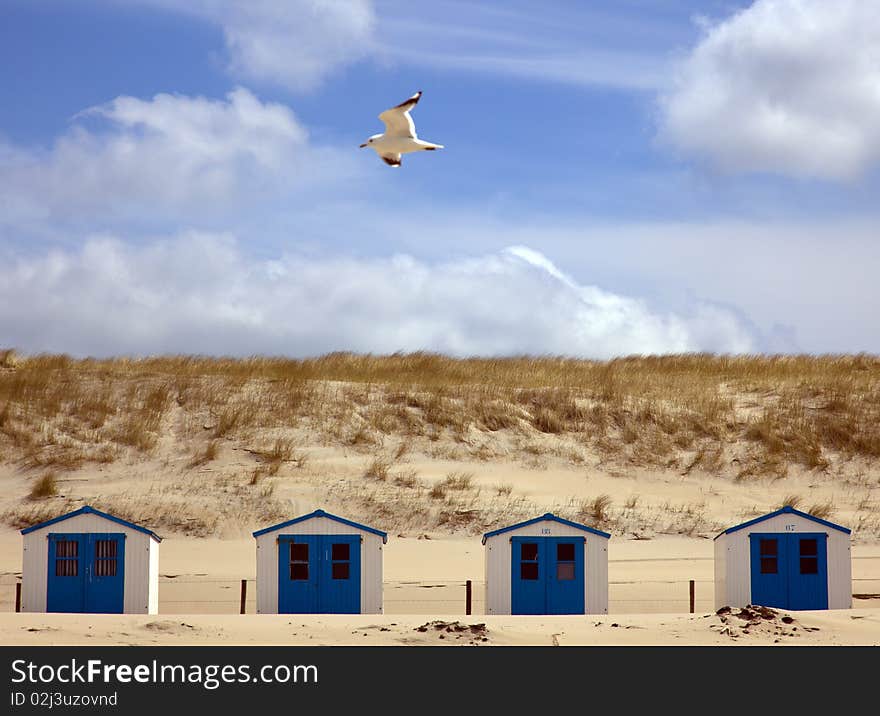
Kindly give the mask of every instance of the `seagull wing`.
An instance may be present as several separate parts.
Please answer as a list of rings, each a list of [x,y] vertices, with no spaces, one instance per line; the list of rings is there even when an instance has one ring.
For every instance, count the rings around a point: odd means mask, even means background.
[[[397,153],[393,153],[389,154],[380,154],[380,156],[383,160],[387,164],[394,167],[399,167],[401,164],[401,154]]]
[[[398,105],[383,112],[379,115],[379,119],[385,124],[386,128],[385,136],[391,136],[415,138],[416,135],[414,123],[410,115],[410,111],[418,102],[422,92],[420,91]]]

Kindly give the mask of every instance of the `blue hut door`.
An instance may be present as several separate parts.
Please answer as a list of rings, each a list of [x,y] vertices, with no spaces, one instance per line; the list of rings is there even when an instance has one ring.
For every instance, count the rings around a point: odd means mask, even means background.
[[[550,570],[547,579],[547,614],[585,614],[584,538],[556,537],[547,543]]]
[[[360,551],[361,539],[359,535],[283,535],[278,538],[279,552],[279,578],[278,613],[360,613],[360,572],[361,568]]]
[[[99,613],[122,613],[124,594],[124,557],[125,535],[120,533],[68,533],[66,534],[49,534],[47,593],[47,612]]]
[[[546,614],[546,577],[547,571],[545,542],[546,538],[532,537],[512,537],[511,542],[512,561],[511,614]]]
[[[751,602],[759,605],[797,610],[816,609],[826,609],[828,605],[827,568],[827,533],[754,533],[749,535],[751,555]]]
[[[360,597],[361,586],[360,571],[360,551],[361,537],[357,535],[321,536],[321,563],[319,569],[319,613],[361,613]]]
[[[85,550],[87,534],[49,534],[48,550],[47,612],[85,612]]]
[[[789,543],[789,572],[790,576],[789,609],[798,610],[828,609],[827,540],[827,533],[798,533],[786,535]]]
[[[788,564],[786,535],[782,533],[758,533],[749,535],[751,555],[751,603],[758,605],[788,608]]]
[[[90,560],[87,571],[86,600],[86,611],[92,613],[122,613],[124,594],[124,556],[125,538],[124,534],[90,534],[88,542],[89,546],[88,552]]]
[[[295,536],[283,535],[278,538],[279,574],[278,613],[316,613],[318,609],[318,582],[317,557],[319,537],[312,535],[299,535]]]
[[[584,537],[512,537],[511,542],[511,614],[583,614],[585,610]]]

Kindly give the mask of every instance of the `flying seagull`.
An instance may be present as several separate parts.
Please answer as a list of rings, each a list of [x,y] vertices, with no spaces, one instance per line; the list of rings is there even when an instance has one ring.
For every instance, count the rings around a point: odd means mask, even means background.
[[[384,133],[371,136],[366,142],[360,145],[361,148],[370,147],[390,166],[397,167],[401,165],[401,154],[419,151],[433,151],[444,146],[421,140],[416,136],[415,125],[409,113],[420,99],[423,92],[419,91],[403,102],[381,113],[378,117],[385,125],[386,129]]]

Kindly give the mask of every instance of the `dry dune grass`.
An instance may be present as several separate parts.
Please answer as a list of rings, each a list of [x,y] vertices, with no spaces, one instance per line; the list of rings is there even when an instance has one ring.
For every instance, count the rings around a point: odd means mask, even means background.
[[[476,535],[515,522],[532,518],[548,509],[514,493],[510,485],[501,485],[488,492],[474,484],[471,474],[452,471],[434,482],[419,477],[416,472],[386,456],[379,455],[373,458],[364,471],[362,481],[352,483],[338,482],[327,490],[327,500],[344,505],[370,524],[384,525],[404,533],[436,530]],[[548,510],[562,517],[617,534],[655,534],[707,535],[723,526],[707,516],[705,504],[691,502],[682,504],[667,502],[661,505],[640,505],[638,496],[632,496],[621,504],[616,504],[610,495],[602,493],[588,500],[563,499],[550,506]]]
[[[153,459],[163,440],[171,440],[192,472],[211,464],[227,444],[248,451],[256,462],[248,476],[236,477],[237,501],[271,486],[263,480],[305,467],[309,454],[298,449],[294,435],[309,434],[311,444],[344,447],[373,456],[359,482],[327,489],[343,502],[360,504],[361,517],[395,513],[395,524],[477,529],[530,513],[532,507],[503,492],[481,496],[466,474],[450,475],[446,481],[429,485],[395,465],[408,449],[443,458],[519,460],[539,468],[543,459],[560,458],[576,465],[593,456],[607,468],[645,467],[685,475],[699,471],[734,481],[785,477],[792,468],[832,476],[846,464],[876,465],[880,451],[880,358],[864,355],[845,356],[731,357],[700,354],[593,361],[550,357],[459,359],[425,353],[380,356],[339,353],[303,360],[262,357],[242,359],[183,356],[76,360],[63,355],[23,356],[0,350],[0,461],[31,471],[61,474],[94,465]],[[600,494],[589,504],[559,505],[560,513],[608,527],[644,523],[690,533],[711,527],[698,505],[669,505],[665,513],[613,504]],[[187,530],[187,499],[165,495],[156,512],[161,523]],[[34,519],[59,501],[33,502],[19,510],[21,519]],[[215,520],[205,516],[195,531],[208,531]],[[877,522],[866,507],[865,525]],[[241,508],[264,512],[265,503]],[[177,492],[196,489],[184,480]],[[400,454],[384,449],[393,441]]]
[[[219,480],[175,480],[151,486],[147,496],[141,492],[122,493],[109,496],[95,496],[88,501],[91,506],[136,523],[149,525],[153,529],[165,532],[170,531],[197,537],[243,533],[257,520],[267,524],[290,518],[285,504],[273,498],[274,486],[270,483],[253,488],[245,481],[226,477]],[[0,513],[0,520],[16,528],[21,528],[47,520],[82,507],[82,501],[63,496],[50,500],[43,494],[39,500],[32,497],[29,501]]]
[[[16,357],[6,350],[0,356],[0,432],[7,447],[39,466],[73,467],[97,458],[94,449],[129,448],[148,453],[156,444],[162,421],[173,407],[183,410],[189,417],[209,422],[214,438],[237,436],[254,429],[307,422],[330,438],[351,444],[375,445],[383,435],[439,437],[444,431],[463,439],[471,428],[489,433],[506,430],[572,436],[630,462],[729,469],[738,475],[761,474],[794,463],[810,468],[826,468],[832,456],[880,458],[880,359],[867,356],[788,357],[719,357],[708,355],[627,358],[604,362],[552,358],[458,359],[423,353],[386,356],[335,354],[308,360],[177,357],[78,361],[64,356]],[[745,446],[744,454],[728,455],[730,447]]]

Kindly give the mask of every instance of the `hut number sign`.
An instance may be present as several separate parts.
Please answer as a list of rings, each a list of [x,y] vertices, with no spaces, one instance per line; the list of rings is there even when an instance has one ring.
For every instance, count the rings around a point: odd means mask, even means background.
[[[544,535],[550,535],[551,533],[551,528],[547,527],[543,528],[541,528],[541,534]]]
[[[789,532],[793,532],[796,531],[796,525],[794,524],[786,524],[785,527],[785,531]]]

